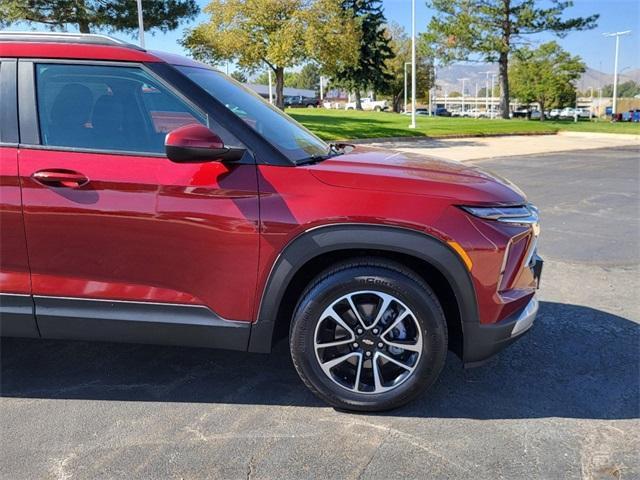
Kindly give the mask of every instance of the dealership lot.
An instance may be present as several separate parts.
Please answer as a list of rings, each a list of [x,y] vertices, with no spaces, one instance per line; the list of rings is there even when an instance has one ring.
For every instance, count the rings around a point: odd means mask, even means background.
[[[638,236],[640,229],[638,183],[640,168],[637,147],[597,149],[483,160],[476,163],[516,182],[541,209],[543,222],[540,252],[546,261],[542,279],[540,316],[531,332],[484,367],[464,372],[458,359],[451,354],[442,376],[429,394],[401,410],[375,415],[354,415],[329,409],[307,391],[292,367],[285,343],[269,356],[220,351],[133,345],[3,339],[0,368],[1,395],[0,404],[0,478],[37,478],[76,479],[89,478],[393,478],[637,478],[640,474],[639,448],[640,370],[638,362],[640,335],[638,302],[640,251]]]

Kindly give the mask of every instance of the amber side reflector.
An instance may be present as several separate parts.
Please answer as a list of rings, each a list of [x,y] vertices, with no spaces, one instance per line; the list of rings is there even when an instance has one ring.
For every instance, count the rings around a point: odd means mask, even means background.
[[[468,270],[471,271],[472,266],[472,262],[470,258],[466,252],[462,247],[461,245],[454,241],[450,241],[449,240],[448,245],[456,251],[463,261]]]

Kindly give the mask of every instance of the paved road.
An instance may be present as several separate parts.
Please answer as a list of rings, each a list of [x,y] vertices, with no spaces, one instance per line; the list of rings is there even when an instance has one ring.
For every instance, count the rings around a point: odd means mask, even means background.
[[[544,210],[542,254],[547,260],[542,282],[540,315],[533,331],[482,368],[465,372],[455,357],[451,355],[441,378],[429,395],[400,410],[380,415],[353,415],[329,409],[308,393],[294,372],[284,344],[270,356],[178,348],[8,339],[2,342],[0,370],[0,479],[184,478],[275,479],[312,478],[462,478],[491,479],[640,478],[640,420],[640,313],[638,309],[639,164],[637,151],[609,150],[577,155],[564,154],[485,161],[479,163],[519,183]]]

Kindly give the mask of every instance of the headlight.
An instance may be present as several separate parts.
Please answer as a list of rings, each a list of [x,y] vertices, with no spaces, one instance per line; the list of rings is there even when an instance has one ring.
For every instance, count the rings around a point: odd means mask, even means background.
[[[487,220],[491,220],[505,223],[522,224],[537,224],[539,221],[538,209],[530,203],[526,205],[501,207],[503,206],[487,207],[476,207],[462,206],[461,208],[472,215]]]

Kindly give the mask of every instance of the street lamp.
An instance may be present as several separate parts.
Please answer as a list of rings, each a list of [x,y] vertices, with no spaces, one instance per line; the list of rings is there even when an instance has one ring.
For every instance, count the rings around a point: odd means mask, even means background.
[[[495,73],[491,71],[487,71],[485,72],[480,72],[485,74],[486,75],[485,84],[485,109],[488,115],[489,111],[489,75]]]
[[[477,114],[478,106],[478,101],[479,89],[477,81],[475,84],[475,106],[476,112]]]
[[[432,110],[432,104],[433,96],[437,94],[436,77],[436,70],[435,61],[432,66],[433,70],[432,86],[429,90],[429,117],[432,117],[433,113]]]
[[[142,0],[137,0],[138,27],[139,29],[139,39],[140,47],[145,48],[144,33],[143,11],[142,8]]]
[[[494,105],[494,86],[495,82],[496,74],[495,72],[492,73],[491,86],[491,114],[490,116],[493,120],[495,112]]]
[[[416,15],[415,0],[412,0],[412,40],[411,44],[412,52],[412,57],[411,61],[412,65],[412,77],[411,81],[412,85],[412,108],[411,123],[409,127],[415,129],[416,127]]]
[[[407,65],[411,65],[411,62],[405,62],[404,65],[404,112],[406,112],[407,108],[407,98],[408,94],[407,81]]]
[[[462,96],[461,113],[464,117],[465,107],[465,82],[470,79],[466,78],[461,78],[462,86]]]
[[[612,117],[616,115],[617,111],[617,95],[618,73],[619,44],[620,36],[630,34],[631,30],[626,31],[611,33],[604,33],[603,35],[606,37],[616,37],[614,71],[613,93],[612,110]]]

